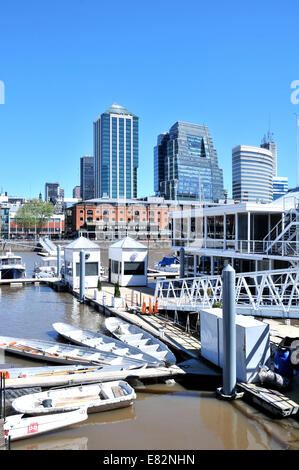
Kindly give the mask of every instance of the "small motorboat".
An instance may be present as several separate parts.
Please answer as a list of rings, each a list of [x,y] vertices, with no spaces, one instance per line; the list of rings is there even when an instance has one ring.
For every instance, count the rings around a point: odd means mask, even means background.
[[[78,364],[116,365],[126,369],[145,367],[148,365],[143,361],[110,353],[90,348],[79,346],[74,346],[51,341],[47,341],[31,339],[23,339],[11,337],[0,336],[0,348],[6,352],[44,361],[66,364]]]
[[[28,417],[23,417],[23,414],[9,416],[5,418],[4,427],[4,432],[6,437],[13,441],[36,436],[37,435],[62,428],[84,421],[88,418],[87,409],[86,407],[81,407],[73,411],[51,415]]]
[[[120,380],[116,381],[69,387],[50,390],[43,392],[24,395],[13,400],[12,406],[15,411],[29,415],[37,415],[59,413],[74,410],[84,405],[87,409],[88,413],[94,413],[130,406],[136,398],[136,394],[133,388],[125,381]]]
[[[25,265],[22,260],[21,256],[17,255],[10,251],[0,255],[0,279],[15,279],[24,278],[26,269]]]
[[[64,338],[76,344],[93,348],[102,351],[108,351],[121,356],[128,357],[146,362],[149,366],[153,367],[161,365],[163,362],[156,357],[147,354],[138,348],[127,344],[123,342],[107,336],[103,334],[94,332],[89,330],[85,330],[65,323],[60,322],[53,324],[54,329]]]
[[[166,272],[179,274],[180,272],[180,262],[178,258],[176,257],[163,257],[163,259],[157,263],[154,267],[156,270]]]
[[[138,348],[144,352],[158,359],[168,365],[175,364],[176,362],[176,357],[164,343],[138,326],[131,324],[119,318],[113,317],[105,318],[105,326],[110,333],[125,343]]]

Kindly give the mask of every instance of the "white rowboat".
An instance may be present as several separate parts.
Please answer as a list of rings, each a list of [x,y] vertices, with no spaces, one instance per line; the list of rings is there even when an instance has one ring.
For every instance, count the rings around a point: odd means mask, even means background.
[[[6,379],[11,379],[31,377],[47,377],[64,375],[81,374],[92,372],[106,372],[119,371],[123,368],[117,365],[113,366],[110,365],[106,366],[94,365],[96,366],[70,365],[62,365],[60,366],[53,366],[33,367],[29,367],[1,369],[0,372]]]
[[[100,383],[70,387],[59,389],[55,389],[33,394],[24,395],[13,400],[12,406],[16,412],[32,415],[37,415],[57,413],[74,410],[83,405],[87,407],[88,413],[92,413],[130,406],[136,398],[136,394],[133,388],[125,381],[111,381],[113,382]]]
[[[85,420],[88,418],[86,406],[70,412],[51,415],[31,417],[23,418],[23,414],[8,416],[5,421],[4,426],[4,430],[6,437],[10,437],[10,440],[13,441],[31,437],[54,430],[60,429]]]
[[[54,362],[65,364],[83,364],[88,365],[92,364],[105,365],[116,365],[124,369],[139,368],[147,365],[144,361],[116,355],[110,352],[103,352],[90,348],[79,346],[74,346],[51,341],[46,341],[31,339],[23,339],[11,337],[0,336],[0,349],[7,352],[32,358],[39,360]]]
[[[53,323],[53,328],[62,336],[66,339],[78,345],[82,345],[106,352],[108,351],[121,356],[128,357],[146,362],[151,367],[162,365],[162,361],[155,357],[147,354],[137,347],[132,346],[100,333],[97,333],[89,330],[85,330],[62,322]]]
[[[113,317],[105,318],[105,326],[110,333],[125,343],[138,348],[144,352],[153,356],[169,365],[176,363],[176,357],[164,343],[147,332],[135,325],[133,325],[119,318]]]

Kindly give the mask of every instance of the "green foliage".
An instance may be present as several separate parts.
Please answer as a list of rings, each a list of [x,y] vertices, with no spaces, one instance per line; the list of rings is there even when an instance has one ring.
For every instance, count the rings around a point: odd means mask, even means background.
[[[214,302],[212,306],[212,308],[222,308],[222,303],[220,302]]]
[[[100,278],[98,278],[98,282],[97,287],[98,291],[101,291],[102,289],[102,283]]]
[[[121,297],[120,287],[118,282],[117,282],[114,287],[114,297],[119,297],[117,298]]]
[[[19,226],[23,227],[25,231],[36,227],[38,233],[46,224],[50,220],[55,208],[53,206],[50,202],[45,202],[39,199],[33,199],[21,206],[18,210],[15,217],[15,221]]]

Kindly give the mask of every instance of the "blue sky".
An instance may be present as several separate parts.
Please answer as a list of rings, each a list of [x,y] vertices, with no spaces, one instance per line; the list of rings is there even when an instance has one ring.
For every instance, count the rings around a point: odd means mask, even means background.
[[[219,163],[224,171],[224,186],[231,192],[231,149],[238,144],[259,145],[270,124],[278,149],[278,175],[288,177],[291,188],[296,185],[296,128],[294,112],[299,114],[299,106],[291,103],[291,82],[299,78],[298,18],[299,14],[299,1],[252,1],[245,4],[234,0],[209,2],[198,0],[128,1],[76,0],[7,0],[0,3],[0,79],[5,85],[5,104],[0,106],[0,147],[1,165],[0,188],[10,194],[36,198],[41,190],[44,197],[44,183],[58,181],[65,190],[65,195],[71,197],[73,187],[79,183],[79,158],[86,154],[93,154],[93,121],[115,101],[140,117],[139,151],[138,196],[153,194],[153,149],[158,134],[166,131],[178,120],[208,125],[218,154]]]

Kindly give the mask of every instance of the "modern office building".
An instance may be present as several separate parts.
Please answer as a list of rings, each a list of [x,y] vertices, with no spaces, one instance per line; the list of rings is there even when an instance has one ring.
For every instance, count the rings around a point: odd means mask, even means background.
[[[94,123],[94,145],[95,167],[95,198],[105,197],[123,199],[137,197],[138,142],[138,117],[116,103],[114,103],[111,107],[98,118]]]
[[[263,148],[243,145],[239,145],[232,149],[232,193],[234,201],[245,202],[259,202],[268,203],[273,200],[273,160],[271,151]]]
[[[45,201],[47,202],[51,202],[54,206],[54,210],[55,214],[61,214],[64,210],[65,207],[64,202],[64,189],[60,187],[59,183],[57,182],[55,183],[46,183],[45,186]]]
[[[273,200],[275,200],[286,194],[288,191],[288,178],[286,177],[278,177],[278,176],[273,178]]]
[[[80,196],[82,200],[86,200],[94,198],[94,156],[83,156],[80,160]]]
[[[64,191],[60,186],[58,182],[54,183],[46,183],[45,186],[45,201],[47,202],[51,202],[54,204],[58,201],[56,200],[63,199],[64,197]]]
[[[158,135],[157,145],[154,149],[154,172],[155,192],[166,199],[179,200],[193,200],[207,202],[216,202],[224,198],[223,181],[223,171],[218,165],[217,153],[207,126],[200,125],[183,122],[176,122],[170,129],[168,133]]]

